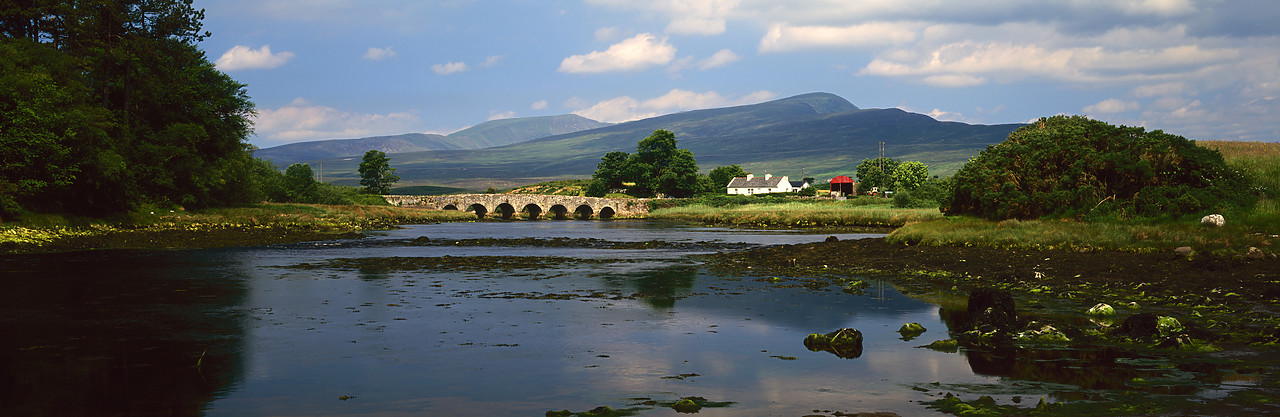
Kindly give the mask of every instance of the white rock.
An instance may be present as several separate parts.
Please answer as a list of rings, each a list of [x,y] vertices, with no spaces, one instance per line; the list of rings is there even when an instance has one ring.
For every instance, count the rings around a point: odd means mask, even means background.
[[[1201,220],[1202,225],[1211,226],[1215,226],[1219,227],[1225,225],[1225,219],[1222,215],[1218,214],[1212,214],[1210,215],[1204,216]]]

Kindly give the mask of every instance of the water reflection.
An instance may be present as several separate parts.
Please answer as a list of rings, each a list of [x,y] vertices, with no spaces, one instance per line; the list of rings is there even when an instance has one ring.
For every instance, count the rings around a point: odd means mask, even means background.
[[[0,310],[4,336],[0,338],[0,415],[197,415],[220,394],[242,379],[243,315],[238,311],[247,291],[238,278],[235,252],[165,253],[109,252],[90,254],[0,257],[0,281],[5,283],[5,300]]]

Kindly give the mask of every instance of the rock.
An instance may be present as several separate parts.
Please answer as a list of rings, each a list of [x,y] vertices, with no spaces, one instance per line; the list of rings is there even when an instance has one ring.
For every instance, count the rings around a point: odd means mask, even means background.
[[[1023,343],[1063,343],[1070,342],[1070,338],[1066,334],[1054,327],[1046,324],[1032,329],[1021,332],[1015,335],[1016,340]]]
[[[842,358],[853,359],[860,357],[863,351],[863,335],[859,330],[848,328],[843,328],[836,331],[828,333],[824,335],[818,334],[810,334],[805,338],[804,343],[805,347],[811,351],[826,351]]]
[[[951,339],[947,339],[943,340],[939,340],[935,341],[930,344],[922,347],[924,347],[932,350],[955,353],[958,349],[958,341]]]
[[[1139,313],[1125,319],[1116,329],[1116,333],[1134,338],[1145,339],[1151,338],[1159,334],[1157,327],[1159,320],[1159,316],[1151,313]]]
[[[1185,329],[1181,323],[1175,318],[1167,316],[1159,316],[1157,319],[1157,331],[1161,337],[1169,337],[1177,335],[1185,331]]]
[[[1222,215],[1218,214],[1213,214],[1205,216],[1201,219],[1201,224],[1207,226],[1221,227],[1221,226],[1225,225],[1225,219]]]
[[[1266,257],[1265,253],[1256,247],[1249,247],[1245,256],[1246,258],[1253,259],[1262,259]]]
[[[1012,296],[1008,291],[989,288],[978,288],[970,293],[967,310],[969,319],[968,327],[981,333],[1006,332],[1016,329],[1018,323],[1015,308],[1015,303]]]
[[[1112,316],[1116,315],[1116,311],[1113,307],[1105,303],[1099,303],[1088,310],[1086,314],[1090,316]]]
[[[898,331],[901,334],[905,337],[909,335],[916,336],[924,333],[928,330],[919,323],[914,322],[912,323],[906,323],[902,325]]]
[[[1191,256],[1194,252],[1192,248],[1188,246],[1184,246],[1183,247],[1179,247],[1174,250],[1177,255],[1187,257]]]
[[[828,236],[825,240],[826,243],[838,242],[840,240],[835,236]]]
[[[702,406],[698,404],[690,398],[684,398],[672,405],[671,408],[680,413],[696,413],[701,410]]]

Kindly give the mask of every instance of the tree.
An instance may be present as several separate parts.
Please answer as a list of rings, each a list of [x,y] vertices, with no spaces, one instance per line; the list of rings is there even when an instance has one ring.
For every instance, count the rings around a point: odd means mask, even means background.
[[[1082,218],[1111,215],[1123,217],[1177,215],[1251,206],[1257,199],[1249,180],[1240,173],[1228,167],[1217,151],[1197,146],[1193,141],[1158,130],[1148,132],[1140,127],[1115,126],[1081,116],[1055,116],[1041,119],[1011,133],[1004,142],[989,147],[971,160],[953,176],[951,197],[942,203],[946,214],[969,214],[991,219],[1054,217]]]
[[[658,177],[657,186],[653,189],[658,193],[671,197],[683,198],[692,196],[697,193],[701,186],[699,179],[697,163],[692,152],[685,149],[677,149],[670,158],[667,165],[663,167]]]
[[[708,174],[714,187],[722,191],[731,181],[734,177],[744,177],[748,174],[738,165],[734,164],[735,165],[723,166],[718,166],[712,169]]]
[[[677,148],[674,133],[660,129],[638,142],[636,153],[629,155],[625,152],[615,151],[607,153],[598,164],[591,183],[586,191],[587,196],[602,196],[614,189],[626,187],[629,194],[641,196],[652,196],[660,193],[671,196],[689,196],[705,189],[705,184],[699,179],[696,161],[690,151]],[[633,186],[624,186],[631,182]]]
[[[928,177],[928,168],[924,163],[917,161],[906,161],[898,165],[894,170],[892,174],[892,181],[895,190],[903,190],[910,191],[914,190],[927,181]]]
[[[878,187],[882,192],[886,189],[892,186],[892,174],[900,162],[894,159],[885,157],[879,157],[872,159],[864,159],[856,168],[856,174],[860,182],[859,187],[860,190],[869,190],[873,187]]]
[[[32,93],[12,109],[37,117],[42,129],[30,130],[32,118],[8,118],[14,125],[0,127],[0,142],[32,141],[33,146],[22,148],[45,155],[37,162],[27,157],[3,158],[13,170],[0,173],[0,181],[17,184],[24,206],[94,215],[123,211],[141,204],[180,204],[190,207],[236,204],[249,201],[254,195],[248,176],[253,169],[246,139],[250,133],[253,108],[242,85],[216,69],[197,45],[210,34],[201,30],[203,11],[192,8],[192,0],[86,0],[73,2],[38,1],[8,2],[0,6],[1,61],[15,65],[0,72],[4,91]],[[51,176],[40,167],[50,167],[58,174]],[[61,201],[76,201],[59,207]]]
[[[315,175],[309,164],[297,163],[291,165],[286,169],[283,182],[285,194],[288,196],[289,201],[301,203],[312,203],[316,202],[318,195],[318,187],[319,183],[314,179]]]
[[[399,181],[399,177],[394,175],[395,169],[390,167],[389,163],[389,159],[384,152],[376,150],[368,150],[364,156],[362,161],[359,165],[358,171],[361,177],[360,184],[365,187],[365,193],[387,195],[390,191],[390,186]]]
[[[597,166],[597,170],[593,174],[593,179],[601,181],[606,193],[612,189],[619,189],[623,188],[623,180],[626,174],[628,160],[631,156],[625,152],[616,151],[606,153]]]

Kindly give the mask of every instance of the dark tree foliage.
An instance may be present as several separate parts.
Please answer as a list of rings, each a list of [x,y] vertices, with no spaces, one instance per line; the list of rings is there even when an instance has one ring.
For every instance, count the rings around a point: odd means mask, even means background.
[[[319,194],[319,182],[315,180],[315,173],[308,164],[296,163],[289,166],[285,171],[283,181],[284,188],[287,201],[292,202],[310,203],[317,201]]]
[[[714,188],[722,192],[735,177],[744,177],[748,174],[738,165],[737,164],[726,166],[718,166],[710,171],[708,175]]]
[[[872,159],[864,159],[856,168],[856,174],[859,179],[859,190],[870,190],[874,187],[878,187],[881,191],[893,187],[893,174],[900,163],[898,160],[886,157],[879,157]]]
[[[5,67],[0,77],[5,96],[0,111],[8,113],[0,126],[0,141],[20,156],[5,157],[6,165],[0,172],[0,183],[16,184],[18,202],[30,209],[95,214],[123,211],[142,204],[179,204],[193,208],[251,202],[260,192],[252,189],[254,168],[245,139],[250,133],[253,108],[242,85],[216,69],[196,44],[210,35],[202,30],[203,11],[192,8],[192,0],[106,0],[60,1],[0,1],[0,54]]]
[[[360,183],[364,188],[365,192],[369,194],[378,194],[383,195],[389,193],[391,185],[399,181],[399,176],[395,175],[395,169],[390,167],[389,162],[389,158],[384,152],[376,150],[369,150],[363,157],[358,169],[361,178]]]
[[[1140,127],[1115,126],[1081,116],[1056,116],[1041,119],[1010,134],[1006,141],[989,147],[959,170],[953,177],[951,198],[943,203],[945,213],[974,215],[991,219],[1054,217],[1085,218],[1103,216],[1131,217],[1192,214],[1231,207],[1247,207],[1256,201],[1246,178],[1227,166],[1219,152],[1197,146],[1193,141],[1158,130],[1148,132]]]
[[[674,197],[687,197],[704,190],[706,183],[699,175],[696,161],[691,151],[677,148],[675,136],[672,132],[660,129],[638,142],[636,154],[617,151],[610,152],[603,157],[586,191],[587,196],[602,196],[614,189],[626,187],[628,193],[639,196],[664,195]],[[635,185],[626,186],[627,182]]]

